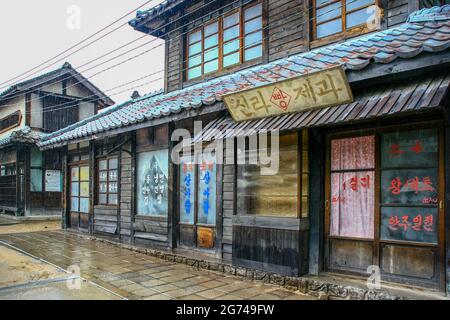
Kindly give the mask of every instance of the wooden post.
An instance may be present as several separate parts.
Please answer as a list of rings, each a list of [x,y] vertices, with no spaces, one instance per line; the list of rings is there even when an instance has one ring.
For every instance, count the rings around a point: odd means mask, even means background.
[[[310,183],[309,189],[310,191],[310,209],[309,214],[310,218],[309,247],[309,273],[316,275],[323,269],[323,229],[325,209],[325,202],[324,191],[325,187],[324,183],[325,179],[325,138],[319,130],[310,130],[309,135],[309,143]]]
[[[168,191],[168,197],[169,201],[168,206],[168,246],[175,249],[177,241],[177,225],[178,217],[177,213],[178,193],[177,183],[178,169],[178,165],[172,163],[171,155],[174,144],[171,138],[171,134],[174,129],[174,125],[170,122],[168,130],[168,142],[169,146],[168,150],[169,154]]]
[[[135,235],[134,226],[136,211],[135,213],[136,192],[137,188],[136,183],[137,180],[136,175],[136,161],[137,157],[136,148],[136,131],[133,131],[131,138],[131,193],[130,216],[130,244],[134,245],[134,233]]]
[[[88,217],[89,225],[89,234],[92,235],[94,230],[94,206],[96,193],[95,190],[95,170],[96,166],[95,165],[96,161],[95,152],[95,144],[92,140],[89,144],[89,169],[90,183],[89,214],[89,219]]]
[[[446,255],[445,259],[446,271],[446,288],[447,296],[450,296],[450,150],[449,146],[450,140],[450,122],[449,103],[448,103],[450,99],[447,99],[446,108],[446,119],[444,133],[444,147],[445,161],[444,163],[445,171],[445,228],[446,250],[445,248]]]
[[[65,149],[64,147],[65,153],[63,157],[62,171],[63,177],[63,189],[61,203],[62,201],[62,219],[61,223],[63,229],[67,229],[69,225],[69,208],[68,204],[70,200],[68,196],[70,192],[69,180],[69,176],[68,175],[70,171],[68,169],[68,157],[67,146]]]

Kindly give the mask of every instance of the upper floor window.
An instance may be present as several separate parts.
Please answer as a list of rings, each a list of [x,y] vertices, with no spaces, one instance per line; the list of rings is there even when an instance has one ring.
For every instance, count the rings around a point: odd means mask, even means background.
[[[3,132],[8,130],[14,127],[19,126],[22,118],[22,115],[20,111],[17,111],[7,116],[2,119],[0,119],[0,132]]]
[[[262,57],[263,47],[263,35],[262,4],[259,2],[224,15],[207,24],[189,33],[187,38],[188,48],[187,47],[186,79],[191,80],[249,61]]]
[[[365,29],[368,22],[371,21],[375,12],[372,6],[377,4],[377,0],[314,0],[313,12],[314,16],[313,25],[314,39],[321,39],[333,35],[337,35],[357,29]]]

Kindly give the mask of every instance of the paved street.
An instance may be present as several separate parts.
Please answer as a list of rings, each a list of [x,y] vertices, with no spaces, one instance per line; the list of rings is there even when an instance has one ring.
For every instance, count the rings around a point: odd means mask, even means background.
[[[303,300],[312,298],[286,289],[255,281],[244,280],[236,277],[214,272],[196,269],[186,265],[166,261],[143,254],[133,252],[110,244],[87,240],[59,231],[42,231],[10,234],[0,234],[0,249],[6,243],[31,255],[64,269],[74,266],[79,266],[81,270],[81,277],[94,283],[103,288],[104,292],[97,292],[91,296],[96,299],[95,294],[100,298],[115,298],[140,299],[209,299],[288,299]],[[9,269],[0,268],[0,273],[9,272],[17,272]],[[2,295],[0,287],[0,299],[11,298],[11,295]],[[105,290],[109,290],[117,295],[112,297],[110,293]],[[32,292],[26,297],[33,298]]]

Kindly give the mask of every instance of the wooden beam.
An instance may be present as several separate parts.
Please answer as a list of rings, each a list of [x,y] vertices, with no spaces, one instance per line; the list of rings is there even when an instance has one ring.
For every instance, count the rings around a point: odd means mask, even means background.
[[[309,273],[311,274],[318,275],[323,269],[323,244],[324,230],[325,200],[324,190],[325,176],[325,139],[322,133],[318,130],[310,130],[309,135],[309,147],[308,149],[310,162],[310,184],[309,188],[310,192],[309,221],[310,219],[309,242]]]

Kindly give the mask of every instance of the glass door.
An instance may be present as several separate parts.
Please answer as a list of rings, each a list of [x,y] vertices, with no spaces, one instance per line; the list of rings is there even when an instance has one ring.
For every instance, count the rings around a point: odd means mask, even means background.
[[[88,229],[89,227],[89,166],[72,166],[70,169],[71,174],[70,183],[70,227],[78,229]]]
[[[214,156],[206,156],[194,162],[191,157],[184,157],[181,159],[179,180],[179,210],[180,214],[179,227],[179,242],[180,246],[189,247],[195,247],[207,249],[211,249],[215,247],[216,229],[216,192],[217,178],[216,161]]]

